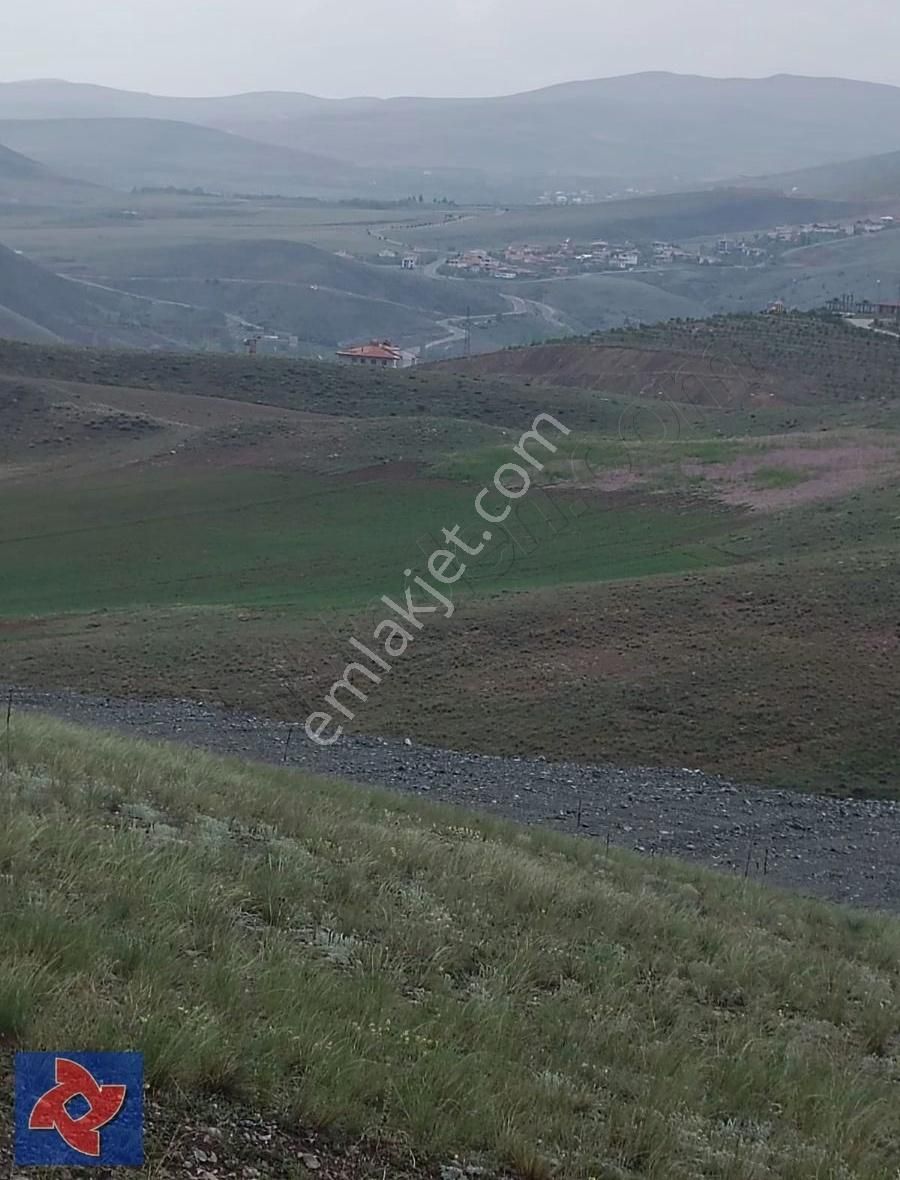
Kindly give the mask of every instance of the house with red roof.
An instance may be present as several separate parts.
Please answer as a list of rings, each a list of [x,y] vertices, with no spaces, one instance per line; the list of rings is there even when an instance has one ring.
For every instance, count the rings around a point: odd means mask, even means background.
[[[388,341],[372,341],[365,344],[337,351],[337,356],[341,363],[357,365],[397,369],[410,367],[417,362],[414,354],[396,347]]]

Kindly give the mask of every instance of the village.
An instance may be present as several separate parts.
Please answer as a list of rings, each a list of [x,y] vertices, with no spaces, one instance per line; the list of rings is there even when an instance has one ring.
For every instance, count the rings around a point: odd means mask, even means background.
[[[499,250],[473,248],[450,255],[439,270],[448,276],[507,280],[561,278],[585,273],[634,271],[678,264],[700,266],[765,265],[778,259],[786,250],[846,238],[880,233],[896,227],[893,216],[876,220],[867,219],[841,223],[786,225],[744,236],[724,237],[714,240],[700,240],[688,246],[666,241],[648,243],[597,241],[579,243],[567,238],[558,245],[513,244]]]

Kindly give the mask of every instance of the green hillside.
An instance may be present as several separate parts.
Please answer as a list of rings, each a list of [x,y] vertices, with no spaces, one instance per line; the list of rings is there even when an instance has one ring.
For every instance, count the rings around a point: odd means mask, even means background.
[[[169,348],[202,342],[223,347],[232,339],[224,316],[213,311],[134,298],[127,294],[69,280],[0,245],[0,305],[3,309],[3,332],[13,337],[33,341],[51,338],[82,344],[115,345],[152,348]]]
[[[441,368],[472,378],[477,375],[540,380],[559,387],[598,389],[637,397],[643,389],[665,392],[674,400],[732,407],[742,405],[764,410],[766,400],[793,405],[865,402],[895,402],[900,394],[900,348],[895,337],[863,330],[830,313],[792,313],[784,315],[738,314],[700,319],[681,318],[655,324],[624,328],[484,356],[446,362]]]
[[[107,261],[104,270],[115,282],[130,280],[136,284],[151,280],[182,281],[236,280],[245,283],[289,288],[297,300],[296,288],[308,291],[313,287],[406,305],[430,314],[465,315],[468,307],[474,315],[508,310],[495,291],[465,284],[431,281],[416,272],[403,271],[399,265],[373,265],[306,243],[278,240],[227,241],[202,241],[176,247],[159,247],[123,252]]]
[[[0,588],[0,641],[7,678],[23,684],[78,687],[112,694],[196,698],[296,720],[301,700],[318,699],[334,680],[333,663],[351,635],[370,634],[372,605],[381,594],[402,593],[403,569],[423,566],[443,528],[483,531],[474,502],[538,414],[551,413],[572,432],[466,580],[455,616],[435,626],[356,721],[362,731],[477,751],[630,765],[697,766],[752,782],[897,797],[896,489],[900,472],[895,341],[816,317],[762,317],[679,324],[473,359],[463,374],[433,366],[395,374],[262,358],[136,353],[0,344],[0,529],[10,577]]]
[[[896,339],[859,329],[833,315],[796,313],[782,316],[742,315],[716,317],[700,322],[677,322],[632,329],[611,330],[601,340],[639,348],[662,348],[707,355],[766,371],[776,371],[804,382],[824,400],[840,402],[894,400],[900,395],[900,348]]]
[[[443,1167],[479,1168],[471,1174],[665,1179],[702,1175],[813,1180],[837,1169],[857,1180],[883,1180],[900,1152],[893,1046],[900,1017],[896,965],[900,942],[897,922],[813,903],[667,861],[650,862],[583,842],[362,789],[15,716],[2,803],[0,1034],[10,1048],[89,1044],[97,1050],[143,1050],[149,1087],[148,1167],[138,1174],[156,1175],[159,1160],[182,1176],[199,1160],[251,1166],[264,1180],[308,1174],[433,1176]],[[0,1153],[9,1145],[9,1103],[0,1112]]]
[[[101,280],[135,294],[179,301],[233,315],[273,330],[297,335],[301,340],[328,347],[362,339],[380,338],[415,344],[449,335],[442,319],[450,317],[505,315],[510,305],[489,288],[432,280],[397,266],[372,265],[303,243],[262,240],[229,242],[200,242],[186,246],[128,251],[107,260]]]

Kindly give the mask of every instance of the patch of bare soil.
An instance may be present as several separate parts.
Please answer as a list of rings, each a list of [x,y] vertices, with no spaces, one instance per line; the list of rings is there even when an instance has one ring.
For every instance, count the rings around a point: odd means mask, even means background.
[[[267,1119],[256,1112],[215,1097],[191,1100],[184,1094],[169,1090],[148,1092],[145,1102],[147,1163],[128,1174],[160,1180],[282,1180],[301,1176],[323,1180],[384,1180],[388,1176],[403,1180],[441,1180],[447,1174],[465,1180],[474,1175],[490,1180],[497,1174],[480,1167],[469,1168],[419,1160],[398,1142],[343,1141],[325,1132]],[[74,1180],[89,1174],[87,1169],[66,1167],[17,1170],[13,1163],[13,1134],[5,1111],[0,1118],[0,1168],[14,1180],[53,1175],[59,1180]],[[116,1180],[121,1168],[89,1168],[95,1180]],[[6,1092],[12,1092],[12,1077],[0,1075]]]
[[[0,635],[4,634],[18,634],[40,628],[45,627],[50,620],[45,618],[26,618],[24,619],[0,620]]]
[[[643,485],[647,482],[646,477],[629,468],[609,470],[590,482],[589,486],[594,489],[605,492],[627,491]]]
[[[546,344],[440,363],[442,367],[467,375],[515,377],[541,384],[594,389],[625,396],[661,396],[670,401],[699,405],[743,407],[780,405],[811,397],[812,385],[803,379],[732,362],[726,358],[655,348],[641,348],[586,341],[582,343]]]
[[[894,448],[867,444],[858,444],[816,448],[794,446],[759,450],[722,464],[684,464],[681,471],[689,477],[702,476],[710,485],[717,499],[729,505],[750,507],[753,511],[770,512],[824,500],[839,498],[864,486],[897,469],[898,457]],[[763,477],[770,473],[784,472],[786,482],[779,486],[776,475],[768,487]],[[797,482],[790,482],[792,475],[797,475]]]

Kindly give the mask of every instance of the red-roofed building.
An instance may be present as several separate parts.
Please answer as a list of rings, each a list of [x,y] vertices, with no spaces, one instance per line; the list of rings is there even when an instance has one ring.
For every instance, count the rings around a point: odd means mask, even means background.
[[[416,357],[411,353],[397,348],[388,341],[370,341],[372,342],[337,351],[337,356],[342,363],[399,369],[409,367],[416,363]]]

